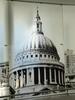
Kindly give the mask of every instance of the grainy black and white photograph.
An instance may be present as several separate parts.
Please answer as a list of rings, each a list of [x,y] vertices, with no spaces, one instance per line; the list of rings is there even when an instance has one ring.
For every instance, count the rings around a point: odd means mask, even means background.
[[[0,0],[0,100],[70,100],[74,100],[75,96],[75,43],[75,1],[69,0],[18,0]]]

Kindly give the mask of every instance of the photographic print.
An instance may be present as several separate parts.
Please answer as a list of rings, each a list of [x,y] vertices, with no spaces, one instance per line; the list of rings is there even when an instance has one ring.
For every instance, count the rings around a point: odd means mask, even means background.
[[[75,7],[71,5],[64,5],[56,4],[52,4],[45,2],[39,1],[35,2],[36,0],[31,2],[31,1],[27,2],[23,1],[21,2],[18,0],[12,0],[6,1],[0,1],[1,8],[0,25],[0,100],[3,100],[3,98],[7,100],[43,100],[41,99],[48,100],[64,100],[70,100],[72,97],[74,100],[75,86],[75,54],[74,37],[75,27],[74,29],[75,21]]]

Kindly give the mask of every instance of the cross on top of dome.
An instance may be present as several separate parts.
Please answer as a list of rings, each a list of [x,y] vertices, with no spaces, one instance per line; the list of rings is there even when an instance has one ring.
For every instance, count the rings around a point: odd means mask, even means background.
[[[37,6],[37,16],[36,17],[37,21],[42,19],[40,17],[39,15],[39,11]]]

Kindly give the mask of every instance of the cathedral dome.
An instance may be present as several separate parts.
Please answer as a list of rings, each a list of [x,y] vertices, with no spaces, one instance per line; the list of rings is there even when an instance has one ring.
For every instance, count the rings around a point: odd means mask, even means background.
[[[39,15],[38,11],[37,9],[37,13],[35,26],[36,26],[35,30],[29,39],[29,41],[26,46],[22,49],[22,51],[17,54],[15,60],[16,64],[15,62],[15,67],[11,69],[10,74],[11,76],[9,77],[13,80],[14,78],[14,82],[11,83],[14,88],[15,88],[17,94],[17,90],[20,89],[21,94],[24,93],[29,93],[34,92],[35,89],[35,92],[43,90],[46,85],[48,87],[46,88],[52,89],[56,89],[59,84],[59,88],[60,87],[64,86],[64,66],[60,61],[60,59],[56,48],[52,41],[46,37],[45,36],[42,30],[42,24],[41,19]],[[12,84],[13,83],[15,84]]]
[[[32,35],[32,36],[29,41],[26,47],[26,51],[27,49],[28,51],[31,50],[36,50],[40,52],[46,52],[46,53],[54,55],[58,57],[59,60],[59,56],[57,50],[55,46],[51,40],[44,36],[44,34],[40,32],[41,33],[37,32],[33,34]]]
[[[46,37],[45,37],[43,32],[42,29],[42,24],[41,19],[37,10],[36,23],[35,24],[36,28],[34,33],[33,31],[33,34],[32,34],[30,39],[25,48],[25,50],[29,50],[27,51],[32,50],[36,50],[40,52],[40,51],[43,52],[56,56],[58,59],[59,60],[60,59],[56,48],[52,41]]]

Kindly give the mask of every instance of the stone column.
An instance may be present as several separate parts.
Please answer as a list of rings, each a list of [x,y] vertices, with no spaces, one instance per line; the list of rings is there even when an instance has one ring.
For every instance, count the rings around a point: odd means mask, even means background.
[[[23,85],[25,86],[26,85],[25,81],[26,75],[25,77],[25,73],[23,73]]]
[[[63,83],[65,86],[65,74],[63,70]]]
[[[56,84],[56,76],[57,78],[56,73],[56,69],[54,69],[54,70],[55,82]]]
[[[61,72],[62,76],[62,85],[63,83],[63,71]]]
[[[17,70],[16,75],[16,88],[20,87],[19,86],[19,75]]]
[[[26,84],[25,82],[26,78],[26,72],[24,68],[23,73],[23,86],[27,85]]]
[[[26,71],[27,69],[27,86],[29,83],[29,72],[27,67]]]
[[[41,84],[40,77],[40,68],[38,68],[38,84]]]
[[[31,75],[32,81],[32,85],[34,85],[34,68],[32,68],[32,77]]]
[[[50,84],[52,82],[51,75],[51,67],[49,70],[50,80]]]
[[[20,82],[20,86],[23,87],[23,70],[21,70]]]
[[[58,73],[59,83],[60,85],[60,70],[58,70]]]
[[[13,87],[16,88],[16,73],[17,72],[13,73],[13,77],[14,81]]]
[[[15,83],[16,85],[15,80],[16,79],[14,74],[12,72],[12,77],[11,81],[12,83],[12,87],[15,88]],[[11,84],[10,83],[10,85],[11,85]]]
[[[47,84],[46,75],[46,67],[44,67],[44,84]]]

